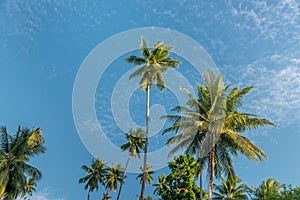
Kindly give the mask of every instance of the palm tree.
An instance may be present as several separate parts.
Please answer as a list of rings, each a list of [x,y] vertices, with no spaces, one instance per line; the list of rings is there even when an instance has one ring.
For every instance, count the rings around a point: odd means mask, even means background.
[[[87,182],[86,186],[85,184],[85,189],[88,189],[88,200],[90,199],[90,193],[94,191],[95,190],[97,191],[99,187],[99,183],[102,185],[104,185],[107,174],[107,168],[105,168],[105,165],[104,160],[100,159],[94,159],[93,157],[91,167],[86,166],[88,165],[83,165],[82,168],[88,174],[84,177],[79,179],[79,183],[83,183]]]
[[[219,178],[222,171],[228,176],[234,176],[234,173],[231,155],[237,156],[239,152],[243,154],[247,157],[257,162],[267,158],[266,154],[258,147],[253,144],[249,139],[240,133],[260,127],[270,125],[276,125],[265,119],[258,118],[253,114],[241,113],[237,110],[241,103],[242,98],[254,88],[248,87],[241,89],[238,87],[233,88],[230,92],[227,92],[230,86],[222,87],[222,76],[220,75],[215,78],[208,72],[205,75],[205,86],[197,85],[197,90],[198,94],[196,98],[187,90],[183,88],[189,96],[189,100],[186,107],[178,106],[173,109],[175,111],[184,113],[183,114],[167,115],[162,117],[170,120],[174,123],[168,128],[163,131],[163,133],[172,132],[178,133],[167,141],[167,145],[174,144],[178,144],[170,151],[170,155],[182,148],[186,149],[186,153],[193,153],[198,152],[199,158],[199,167],[201,168],[206,164],[208,168],[209,178],[209,189],[208,194],[210,200],[212,199],[212,188],[215,175]]]
[[[124,169],[123,176],[118,193],[117,200],[119,200],[122,188],[126,174],[126,170],[127,170],[130,159],[134,157],[138,156],[138,159],[140,159],[140,153],[142,148],[143,150],[145,141],[144,137],[145,133],[144,132],[141,128],[138,128],[135,130],[130,129],[128,134],[127,132],[126,134],[126,138],[128,142],[121,146],[121,150],[124,151],[128,150],[129,152],[128,158]]]
[[[261,185],[257,188],[255,188],[254,194],[255,198],[253,199],[258,200],[268,200],[275,199],[278,195],[281,188],[283,188],[283,186],[274,179],[272,178],[270,178],[265,181],[263,181]]]
[[[151,182],[152,184],[153,180],[152,174],[156,173],[155,172],[151,170],[152,166],[148,164],[147,163],[146,172],[146,173],[143,172],[136,177],[136,179],[140,179],[140,184],[144,183],[143,182],[143,178],[145,175],[146,179],[146,183],[147,181],[149,185]],[[143,169],[141,166],[141,171],[143,171]]]
[[[141,76],[140,85],[142,89],[147,92],[146,109],[146,130],[144,152],[143,170],[144,174],[142,181],[141,195],[140,196],[141,200],[144,200],[145,187],[146,181],[146,176],[145,178],[146,173],[147,155],[148,146],[149,124],[149,120],[150,112],[149,114],[150,97],[150,93],[151,85],[153,84],[157,86],[159,90],[163,91],[165,89],[166,85],[163,79],[162,74],[167,72],[168,68],[178,68],[179,64],[178,60],[174,58],[169,58],[168,56],[173,48],[172,46],[167,46],[161,41],[157,42],[151,50],[148,49],[147,44],[143,37],[141,37],[141,41],[140,48],[142,57],[138,57],[133,55],[126,59],[127,62],[133,64],[137,66],[143,66],[130,75],[129,79],[139,76]]]
[[[158,182],[157,184],[153,184],[154,188],[155,186],[156,188],[153,193],[156,194],[160,194],[164,192],[164,191],[168,191],[168,183],[167,178],[165,174],[162,174],[161,178],[159,175],[158,178]]]
[[[214,184],[214,186],[213,186],[216,192],[213,192],[214,197],[212,198],[215,200],[246,200],[248,199],[247,194],[248,194],[252,191],[251,190],[246,184],[242,184],[241,181],[241,179],[237,176],[233,176],[235,177],[228,177],[226,181],[222,176],[222,181],[221,185],[218,185]]]
[[[19,126],[15,136],[9,135],[5,127],[0,128],[1,135],[0,154],[0,197],[3,197],[4,200],[12,199],[16,198],[23,193],[26,188],[27,180],[33,179],[35,182],[41,178],[42,174],[38,169],[28,164],[28,163],[32,157],[40,154],[45,152],[44,141],[42,136],[42,132],[40,128],[30,130],[26,128],[22,128]]]
[[[107,173],[105,181],[106,187],[106,194],[107,192],[112,190],[117,191],[118,187],[118,182],[120,182],[120,184],[123,180],[123,169],[121,165],[122,164],[117,163],[115,166],[113,165],[109,168]]]

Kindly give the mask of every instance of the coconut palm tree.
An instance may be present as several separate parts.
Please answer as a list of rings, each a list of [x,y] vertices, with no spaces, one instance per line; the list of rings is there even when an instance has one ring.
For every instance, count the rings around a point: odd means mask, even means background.
[[[97,191],[99,187],[99,184],[104,185],[105,183],[106,178],[107,174],[107,168],[105,168],[105,165],[104,160],[100,159],[94,159],[93,157],[91,167],[86,166],[88,165],[83,165],[82,168],[87,174],[85,177],[79,179],[79,183],[86,183],[85,188],[86,189],[88,189],[88,200],[90,199],[90,193],[94,191],[95,190]]]
[[[259,118],[253,114],[241,113],[237,111],[241,104],[242,98],[254,88],[248,87],[241,89],[237,86],[228,92],[230,85],[222,88],[222,76],[218,75],[215,79],[208,71],[205,75],[205,85],[203,87],[197,83],[197,97],[195,97],[187,90],[183,88],[189,96],[189,100],[186,107],[178,106],[173,109],[175,111],[180,111],[181,114],[170,115],[162,116],[174,122],[171,126],[163,131],[163,133],[172,132],[178,133],[167,141],[167,145],[174,144],[178,144],[171,150],[170,155],[182,148],[186,149],[186,153],[191,153],[198,152],[199,158],[201,158],[199,166],[201,167],[205,164],[208,168],[209,180],[209,191],[208,189],[209,200],[212,200],[212,189],[215,176],[220,177],[220,172],[224,172],[226,176],[234,176],[234,171],[231,156],[237,156],[239,152],[243,154],[247,157],[257,162],[267,158],[266,154],[258,147],[252,143],[249,139],[241,134],[241,133],[264,126],[271,125],[276,126],[268,120]]]
[[[122,145],[121,148],[122,151],[128,151],[129,153],[126,164],[124,169],[122,181],[121,180],[120,186],[117,197],[117,200],[119,200],[122,188],[126,174],[126,171],[128,167],[129,162],[131,159],[132,158],[138,156],[138,159],[140,159],[140,155],[141,149],[145,148],[144,147],[145,141],[145,132],[140,128],[138,128],[135,130],[130,129],[128,134],[127,132],[126,134],[126,138],[128,142]]]
[[[118,183],[121,183],[123,180],[123,170],[124,170],[121,165],[122,164],[117,163],[116,165],[112,165],[107,171],[106,177],[105,180],[105,187],[107,192],[112,190],[117,191],[118,187]]]
[[[269,200],[276,199],[276,197],[278,197],[279,192],[283,187],[283,185],[282,185],[274,179],[272,178],[270,178],[262,182],[262,184],[257,188],[255,188],[254,192],[255,200]]]
[[[222,176],[222,181],[221,185],[218,185],[214,184],[215,193],[214,191],[213,193],[214,197],[212,198],[215,200],[247,200],[248,198],[247,193],[248,195],[251,191],[251,190],[246,184],[242,184],[241,181],[241,179],[237,176],[233,176],[235,177],[228,177],[226,181]]]
[[[165,174],[162,174],[161,178],[159,175],[158,178],[158,183],[152,185],[155,187],[156,187],[156,188],[153,193],[155,194],[159,194],[164,193],[161,195],[163,195],[168,192],[164,192],[167,191],[168,191],[168,183],[167,178]]]
[[[151,170],[152,166],[148,164],[147,163],[146,171],[145,175],[144,172],[143,172],[136,177],[136,179],[140,179],[140,184],[144,183],[143,182],[143,176],[147,177],[146,178],[146,182],[148,182],[148,184],[152,183],[153,181],[153,176],[152,176],[155,172]],[[143,171],[143,169],[141,166],[141,171]]]
[[[19,126],[15,136],[9,135],[5,127],[0,128],[1,137],[0,152],[0,197],[5,197],[2,199],[7,200],[16,198],[22,194],[26,188],[28,178],[29,179],[33,179],[36,181],[41,178],[42,174],[38,169],[28,164],[31,158],[35,156],[45,152],[44,141],[42,136],[42,132],[40,128],[32,129],[31,131],[27,128],[22,128]]]
[[[162,74],[167,72],[168,68],[176,68],[180,65],[176,58],[170,58],[168,57],[173,47],[165,45],[162,41],[158,41],[150,51],[145,40],[142,36],[141,41],[140,48],[142,57],[138,57],[133,55],[127,58],[126,61],[137,66],[141,66],[140,68],[130,75],[129,79],[139,76],[141,76],[140,85],[142,89],[147,92],[146,107],[146,132],[145,139],[144,156],[143,167],[144,175],[142,181],[141,194],[140,196],[141,200],[144,200],[145,187],[146,181],[146,173],[147,156],[148,146],[149,124],[149,120],[150,112],[149,114],[150,97],[150,93],[151,85],[153,84],[157,86],[159,90],[163,91],[165,89],[166,85],[163,79]]]

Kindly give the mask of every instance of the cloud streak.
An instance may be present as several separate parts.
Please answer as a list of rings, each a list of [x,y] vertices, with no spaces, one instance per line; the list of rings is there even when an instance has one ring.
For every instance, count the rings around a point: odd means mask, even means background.
[[[45,188],[40,191],[36,193],[34,193],[32,197],[29,198],[32,200],[66,200],[63,198],[54,197],[53,192],[52,193],[49,189]]]
[[[247,104],[243,105],[247,110],[256,113],[260,116],[270,119],[279,125],[283,126],[299,122],[300,118],[300,63],[298,62],[299,58],[295,58],[287,55],[277,55],[279,54],[257,60],[245,66],[240,66],[236,68],[229,67],[232,69],[225,70],[225,75],[230,80],[242,86],[251,85],[255,86],[255,89],[249,95],[246,100]],[[233,70],[236,71],[235,75],[231,75]],[[241,74],[238,78],[236,74]]]

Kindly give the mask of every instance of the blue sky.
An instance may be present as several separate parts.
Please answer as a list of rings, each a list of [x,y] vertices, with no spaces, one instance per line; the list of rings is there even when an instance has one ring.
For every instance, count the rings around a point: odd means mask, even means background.
[[[101,42],[113,35],[130,29],[153,26],[173,29],[189,36],[201,44],[211,56],[219,70],[224,74],[226,83],[243,86],[254,85],[255,89],[245,100],[243,109],[269,119],[278,124],[278,128],[265,128],[247,134],[255,143],[263,148],[269,157],[268,161],[256,165],[253,161],[249,161],[241,156],[234,162],[238,173],[248,185],[256,185],[268,177],[273,177],[283,183],[300,184],[300,162],[296,155],[300,149],[300,48],[300,6],[298,0],[254,1],[232,1],[228,0],[214,1],[134,1],[128,2],[53,0],[35,0],[27,1],[1,0],[0,5],[0,89],[2,93],[0,100],[0,124],[6,126],[12,134],[19,124],[29,127],[42,127],[46,140],[47,153],[34,160],[33,164],[43,171],[43,178],[39,183],[34,199],[86,199],[86,193],[82,185],[78,185],[78,179],[85,174],[80,168],[82,164],[89,164],[92,156],[82,143],[75,128],[72,111],[72,94],[74,81],[81,64],[88,54]],[[101,109],[97,110],[97,116],[100,123],[111,124],[106,133],[112,134],[111,130],[118,130],[114,122],[100,116],[104,115],[109,116],[109,103],[105,104],[107,96],[97,99],[102,92],[110,94],[112,90],[105,87],[115,84],[116,79],[109,80],[110,76],[120,77],[130,65],[125,64],[118,70],[116,66],[123,62],[124,57],[120,56],[106,72],[97,89],[96,102],[103,106],[105,113],[101,113]],[[134,198],[140,191],[134,174],[129,176],[122,195]],[[144,97],[142,92],[136,91],[131,100],[131,104],[142,108]],[[137,123],[144,123],[138,110],[132,106],[131,114]],[[168,93],[154,96],[152,100],[164,103]],[[184,74],[189,66],[184,60],[180,72]],[[158,170],[156,175],[161,174],[167,170]],[[147,188],[150,194],[153,189]]]

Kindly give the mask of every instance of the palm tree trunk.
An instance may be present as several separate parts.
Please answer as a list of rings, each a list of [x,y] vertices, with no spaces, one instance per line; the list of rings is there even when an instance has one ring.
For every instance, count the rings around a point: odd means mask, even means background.
[[[200,175],[199,179],[200,183],[200,200],[204,199],[203,198],[203,191],[202,178],[202,173],[200,170]]]
[[[201,155],[201,151],[199,151],[199,161],[198,165],[199,169],[199,180],[200,194],[200,200],[204,199],[203,198],[203,192],[202,177],[202,169],[201,162],[202,164]]]
[[[147,88],[147,92],[146,109],[146,128],[145,143],[144,154],[143,171],[142,187],[141,191],[140,200],[144,200],[145,187],[146,183],[146,174],[147,156],[148,141],[149,129],[149,114],[150,96],[150,79],[148,82]]]
[[[214,162],[215,150],[213,146],[212,149],[210,153],[210,159],[209,163],[210,171],[209,189],[208,193],[209,197],[209,200],[212,200],[212,191],[214,179],[214,164],[215,160]]]
[[[117,197],[117,200],[119,200],[122,188],[123,184],[126,174],[126,173],[130,159],[131,158],[129,154],[125,167],[125,168],[123,172],[123,176],[122,181],[120,184],[120,186]]]
[[[89,188],[88,195],[88,200],[90,200],[90,194],[91,190]]]

